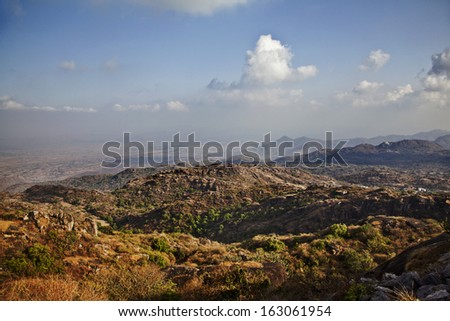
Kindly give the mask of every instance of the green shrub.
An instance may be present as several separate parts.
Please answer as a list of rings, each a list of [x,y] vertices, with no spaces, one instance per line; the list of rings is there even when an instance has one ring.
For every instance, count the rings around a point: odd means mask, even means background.
[[[348,230],[346,225],[344,224],[334,224],[330,226],[330,234],[336,237],[339,237],[344,238],[348,236]]]
[[[355,283],[350,286],[347,291],[344,297],[344,300],[351,301],[357,301],[364,300],[367,296],[371,294],[372,290],[373,289],[369,286],[365,284],[361,283]]]
[[[343,253],[344,261],[347,267],[356,272],[361,272],[370,270],[374,267],[374,263],[373,259],[368,251],[364,250],[358,252],[353,249],[348,248]]]
[[[161,253],[155,252],[150,252],[148,253],[149,257],[148,261],[154,263],[161,268],[164,268],[170,265],[170,261],[168,257]]]
[[[273,237],[271,237],[266,240],[263,245],[263,249],[270,252],[276,252],[285,250],[286,246],[282,241],[277,239]]]
[[[20,275],[31,276],[49,274],[63,272],[62,263],[54,257],[50,250],[47,246],[37,243],[24,250],[18,257],[15,257],[5,261],[5,265],[6,269],[15,274]]]
[[[166,238],[162,237],[157,237],[159,238],[154,238],[151,242],[151,248],[154,250],[165,253],[169,253],[171,250],[170,244],[169,243]]]

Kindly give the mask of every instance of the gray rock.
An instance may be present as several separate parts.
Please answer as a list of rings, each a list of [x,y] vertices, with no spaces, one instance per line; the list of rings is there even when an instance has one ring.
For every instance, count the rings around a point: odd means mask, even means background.
[[[441,262],[450,261],[450,253],[446,253],[444,254],[440,257],[438,261]]]
[[[447,285],[442,284],[440,285],[424,285],[420,287],[417,291],[416,295],[419,300],[426,300],[428,296],[440,291],[443,290],[447,291],[448,289]]]
[[[441,301],[448,300],[449,296],[449,292],[446,290],[440,290],[438,291],[433,293],[429,295],[424,299],[427,301]]]
[[[398,285],[394,287],[410,290],[414,290],[417,287],[420,282],[420,277],[418,273],[414,271],[404,273],[395,280],[398,282]]]
[[[372,295],[370,299],[370,301],[388,301],[390,300],[389,296],[386,292],[377,290]]]
[[[442,283],[441,275],[437,272],[431,272],[423,277],[421,281],[421,284],[426,285],[438,285]]]
[[[442,277],[445,278],[450,278],[450,264],[449,264],[443,269],[442,273]]]

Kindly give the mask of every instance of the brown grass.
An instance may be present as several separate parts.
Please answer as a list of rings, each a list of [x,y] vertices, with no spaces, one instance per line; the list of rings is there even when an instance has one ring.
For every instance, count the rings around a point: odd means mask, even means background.
[[[106,296],[102,292],[95,284],[88,282],[78,282],[66,276],[49,276],[44,278],[24,278],[16,280],[10,280],[3,283],[0,292],[0,296],[1,300],[10,301],[73,301],[77,300],[88,301],[105,300]]]

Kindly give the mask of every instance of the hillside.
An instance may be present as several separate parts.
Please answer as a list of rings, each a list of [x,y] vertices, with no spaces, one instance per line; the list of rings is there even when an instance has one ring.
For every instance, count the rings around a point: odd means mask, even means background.
[[[6,300],[31,299],[45,300],[64,299],[107,300],[190,299],[233,300],[252,300],[363,299],[365,294],[357,291],[359,287],[370,288],[367,284],[355,286],[353,282],[408,249],[441,234],[445,229],[438,223],[450,216],[450,200],[445,192],[418,192],[414,189],[366,187],[295,168],[214,165],[207,167],[161,169],[154,171],[136,169],[114,176],[92,177],[82,182],[92,182],[93,186],[109,186],[120,177],[127,177],[123,185],[111,191],[77,188],[59,185],[36,185],[20,194],[0,194],[0,248],[2,289],[0,297]],[[52,286],[67,290],[52,293],[44,288]]]

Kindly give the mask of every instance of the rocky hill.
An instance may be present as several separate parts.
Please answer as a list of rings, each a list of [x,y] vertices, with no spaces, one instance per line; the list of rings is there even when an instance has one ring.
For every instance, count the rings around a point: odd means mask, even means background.
[[[0,265],[1,298],[7,300],[51,299],[118,300],[178,299],[249,300],[367,299],[369,294],[361,290],[373,290],[387,273],[398,273],[399,278],[404,271],[391,271],[385,268],[411,246],[416,246],[444,232],[444,225],[440,225],[450,214],[450,199],[445,191],[426,192],[411,188],[368,186],[339,179],[324,170],[321,174],[301,169],[272,166],[213,165],[206,167],[129,170],[121,174],[75,179],[64,185],[36,185],[16,195],[0,194]],[[370,284],[353,282],[368,274],[375,273]],[[388,299],[402,299],[391,293]],[[65,290],[49,292],[52,287]],[[419,271],[419,262],[413,266]],[[425,247],[424,253],[433,249]]]

